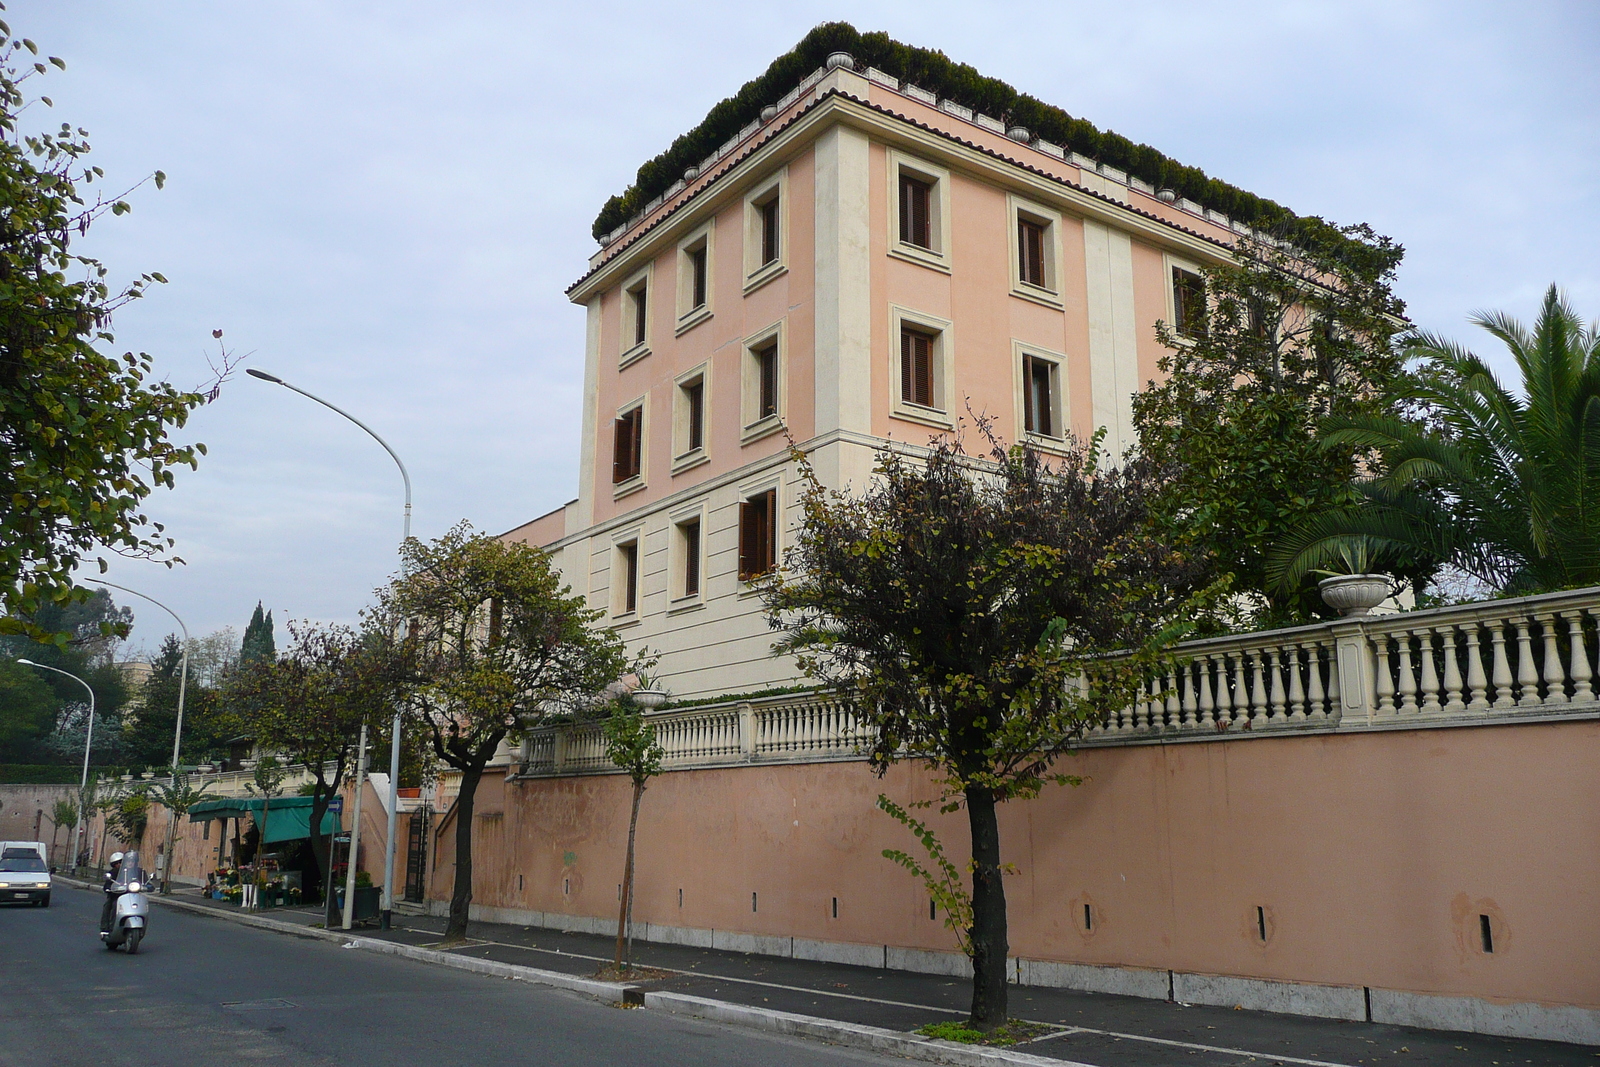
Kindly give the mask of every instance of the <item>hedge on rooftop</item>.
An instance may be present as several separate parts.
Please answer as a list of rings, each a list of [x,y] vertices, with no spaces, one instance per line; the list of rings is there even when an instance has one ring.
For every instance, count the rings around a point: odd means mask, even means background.
[[[678,180],[687,168],[699,163],[827,60],[831,52],[849,52],[861,70],[869,66],[1012,125],[1025,126],[1037,136],[1113,167],[1256,228],[1299,243],[1343,243],[1334,227],[1315,217],[1300,218],[1283,206],[1206,175],[1201,169],[1180,164],[1151,147],[1098,127],[945,56],[942,52],[904,45],[881,32],[863,34],[844,21],[819,24],[792,50],[775,60],[765,72],[713,107],[698,126],[677,138],[667,150],[639,167],[634,185],[605,202],[591,229],[597,240],[626,222]]]

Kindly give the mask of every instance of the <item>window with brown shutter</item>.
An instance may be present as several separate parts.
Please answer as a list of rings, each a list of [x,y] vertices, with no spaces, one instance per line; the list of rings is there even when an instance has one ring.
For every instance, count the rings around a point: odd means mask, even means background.
[[[776,490],[769,490],[740,503],[739,577],[741,581],[750,581],[772,570],[775,564],[776,550]]]
[[[900,242],[931,250],[933,246],[931,228],[932,188],[930,183],[907,174],[901,174],[899,181],[899,208]]]
[[[633,346],[643,345],[646,341],[648,336],[648,295],[647,286],[641,285],[629,293],[633,310]]]
[[[637,407],[619,416],[614,423],[613,483],[617,485],[641,474],[643,407]]]
[[[775,195],[759,206],[761,221],[761,265],[766,266],[780,257],[780,199]]]
[[[1204,333],[1206,302],[1204,281],[1201,276],[1178,267],[1173,267],[1173,277],[1174,331],[1181,336],[1198,337]]]
[[[684,557],[684,573],[683,596],[696,596],[700,591],[700,583],[701,523],[696,520],[680,525]]]
[[[708,254],[707,247],[703,245],[687,253],[691,274],[691,310],[705,306],[707,299],[707,258]]]
[[[698,380],[682,387],[686,407],[687,429],[686,452],[702,448],[704,443],[704,410],[703,406],[704,396],[704,380]]]
[[[1047,361],[1029,356],[1024,356],[1025,396],[1025,432],[1056,437],[1053,388],[1053,365]]]
[[[622,595],[619,613],[626,614],[635,612],[637,608],[638,546],[637,542],[618,545],[618,565],[622,572],[619,576]]]
[[[758,370],[758,392],[756,417],[758,421],[777,414],[779,397],[779,354],[777,342],[775,340],[752,352]]]
[[[934,338],[926,333],[905,326],[901,336],[901,402],[927,407],[935,407],[933,362]]]
[[[1045,237],[1045,225],[1024,218],[1018,218],[1018,229],[1019,278],[1022,282],[1042,288],[1046,288]]]

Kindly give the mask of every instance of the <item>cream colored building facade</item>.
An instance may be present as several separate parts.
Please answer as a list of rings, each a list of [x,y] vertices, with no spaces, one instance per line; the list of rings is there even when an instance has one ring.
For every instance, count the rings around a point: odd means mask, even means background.
[[[1114,455],[1133,443],[1132,396],[1158,369],[1157,320],[1174,321],[1174,281],[1225,255],[1236,232],[1231,221],[1068,151],[846,59],[811,75],[604,243],[568,296],[588,310],[579,498],[505,535],[549,549],[567,580],[637,648],[658,652],[665,685],[680,699],[758,691],[799,681],[794,664],[771,654],[771,636],[750,578],[789,546],[800,490],[791,439],[829,487],[860,486],[885,442],[916,444],[971,423],[968,411],[990,415],[1005,438],[1058,446],[1065,430],[1085,439],[1102,427]]]

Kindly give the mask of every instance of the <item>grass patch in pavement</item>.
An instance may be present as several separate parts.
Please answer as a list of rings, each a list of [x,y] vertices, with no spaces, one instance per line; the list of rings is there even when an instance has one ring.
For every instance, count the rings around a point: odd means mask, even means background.
[[[1006,1047],[1029,1041],[1053,1031],[1054,1027],[1011,1019],[1004,1025],[986,1033],[969,1027],[963,1022],[947,1021],[928,1024],[915,1031],[920,1036],[967,1044]]]

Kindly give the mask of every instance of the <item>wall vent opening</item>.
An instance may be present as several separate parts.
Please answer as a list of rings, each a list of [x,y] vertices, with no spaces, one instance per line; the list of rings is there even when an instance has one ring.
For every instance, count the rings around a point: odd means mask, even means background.
[[[570,879],[564,879],[563,884],[563,895],[570,895]]]
[[[523,891],[523,880],[524,876],[519,873],[518,878],[518,889],[519,893]]]
[[[1480,931],[1482,948],[1483,952],[1491,955],[1494,951],[1492,930],[1490,917],[1486,914],[1480,914]]]
[[[1267,939],[1267,935],[1265,923],[1264,908],[1258,905],[1256,909],[1257,915],[1257,923],[1259,939],[1264,943]]]
[[[1087,932],[1093,929],[1091,904],[1085,903],[1083,906],[1083,916],[1084,928]]]
[[[832,897],[832,918],[837,919],[838,917],[838,897]]]
[[[757,892],[753,891],[751,895],[752,905],[752,911],[753,913],[757,911],[758,899]]]
[[[930,920],[936,920],[937,916],[936,911],[936,902],[932,899],[930,899],[929,908],[929,914]]]
[[[683,907],[684,893],[683,889],[679,887],[678,894],[678,906],[680,909]]]

